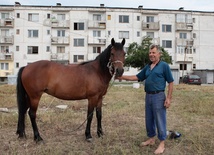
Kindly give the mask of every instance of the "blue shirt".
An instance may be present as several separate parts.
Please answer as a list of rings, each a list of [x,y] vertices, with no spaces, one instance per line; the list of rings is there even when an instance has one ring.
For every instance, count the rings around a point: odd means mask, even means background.
[[[148,64],[136,75],[138,79],[138,80],[143,81],[145,80],[145,88],[144,86],[145,92],[158,91],[165,90],[166,84],[167,81],[169,83],[174,81],[169,65],[165,62],[163,61],[159,61],[159,62],[151,71],[150,66],[152,64]]]

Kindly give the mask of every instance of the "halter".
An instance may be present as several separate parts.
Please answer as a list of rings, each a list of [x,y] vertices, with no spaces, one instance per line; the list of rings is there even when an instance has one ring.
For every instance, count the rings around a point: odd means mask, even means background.
[[[122,61],[118,60],[112,62],[110,58],[109,61],[107,65],[108,69],[109,67],[109,72],[111,75],[112,76],[115,74],[117,73],[114,71],[114,65],[112,64],[121,63],[123,67],[124,63]]]

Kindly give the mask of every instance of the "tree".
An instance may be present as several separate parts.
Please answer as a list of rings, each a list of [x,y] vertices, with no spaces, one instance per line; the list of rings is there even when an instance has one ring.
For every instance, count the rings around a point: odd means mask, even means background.
[[[131,43],[128,48],[127,55],[125,62],[125,66],[130,66],[136,68],[141,69],[147,64],[150,62],[149,55],[149,47],[152,43],[151,41],[152,39],[148,37],[144,38],[146,39],[143,39],[141,44],[140,45],[135,42]],[[163,47],[160,47],[161,51],[162,49],[162,53],[161,60],[162,60],[168,63],[171,63],[172,65],[172,61],[171,58],[166,50],[165,51]]]

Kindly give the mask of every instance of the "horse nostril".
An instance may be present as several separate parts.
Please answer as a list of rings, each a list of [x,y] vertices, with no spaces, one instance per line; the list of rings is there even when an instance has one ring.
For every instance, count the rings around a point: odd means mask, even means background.
[[[122,68],[117,68],[116,71],[116,76],[122,76],[124,72],[124,69]]]

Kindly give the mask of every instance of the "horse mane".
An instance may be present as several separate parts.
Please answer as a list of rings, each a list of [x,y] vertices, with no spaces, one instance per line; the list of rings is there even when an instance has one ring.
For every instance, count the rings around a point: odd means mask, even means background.
[[[91,62],[94,61],[98,60],[102,70],[103,70],[107,69],[107,65],[109,61],[112,47],[111,43],[106,49],[95,58],[95,60],[91,60],[80,63],[80,65],[83,65]],[[115,42],[114,47],[116,50],[120,50],[123,49],[123,45],[120,43],[116,43]]]
[[[109,63],[110,56],[112,45],[109,45],[104,51],[97,56],[95,60],[98,60],[102,70],[105,70],[107,67],[108,61]]]

